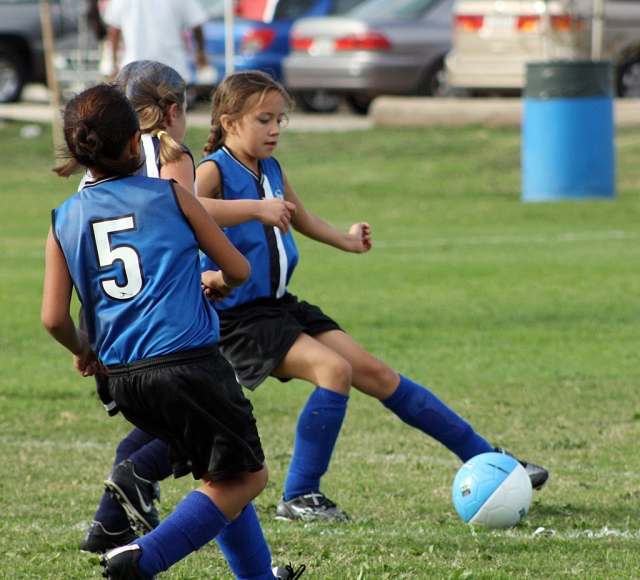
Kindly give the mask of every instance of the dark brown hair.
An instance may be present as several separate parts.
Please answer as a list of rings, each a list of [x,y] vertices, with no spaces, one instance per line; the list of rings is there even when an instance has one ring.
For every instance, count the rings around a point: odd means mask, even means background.
[[[87,168],[95,175],[109,176],[122,175],[135,172],[143,163],[140,154],[124,157],[124,153],[128,143],[139,129],[138,118],[131,104],[122,91],[112,85],[100,84],[84,91],[70,100],[63,112],[64,134],[69,162],[52,170],[63,178]]]
[[[224,143],[226,134],[221,123],[221,117],[226,114],[233,119],[239,119],[249,112],[258,107],[268,93],[275,91],[282,95],[286,108],[290,111],[293,107],[293,100],[285,88],[266,73],[259,71],[243,71],[231,75],[225,78],[212,94],[211,132],[204,148],[204,156],[211,154],[221,147]]]

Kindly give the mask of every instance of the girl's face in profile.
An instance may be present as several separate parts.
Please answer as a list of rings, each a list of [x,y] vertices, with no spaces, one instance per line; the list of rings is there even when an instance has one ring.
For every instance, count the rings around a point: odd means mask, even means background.
[[[247,112],[244,116],[237,120],[223,119],[227,133],[225,143],[244,164],[253,169],[257,169],[257,161],[271,157],[278,143],[281,132],[281,125],[286,117],[285,102],[283,96],[277,91],[273,90],[267,93],[259,105]]]
[[[167,133],[177,141],[181,143],[183,142],[185,137],[187,120],[186,107],[186,97],[181,106],[175,103],[170,106],[167,115],[166,123]]]

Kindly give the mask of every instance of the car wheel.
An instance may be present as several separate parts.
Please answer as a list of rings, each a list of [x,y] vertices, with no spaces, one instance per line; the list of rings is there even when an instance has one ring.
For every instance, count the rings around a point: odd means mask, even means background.
[[[358,114],[365,115],[367,114],[372,100],[371,98],[359,95],[346,95],[345,99],[352,111]]]
[[[624,64],[619,68],[618,85],[618,92],[621,97],[631,98],[640,97],[640,59],[635,60]]]
[[[309,112],[324,113],[328,113],[335,112],[339,107],[339,98],[330,94],[324,90],[316,90],[312,91],[300,91],[293,94],[297,104],[301,106],[302,110]]]
[[[448,96],[449,92],[449,88],[448,84],[443,60],[441,59],[432,66],[425,74],[417,89],[417,94],[423,96]]]
[[[0,102],[14,102],[18,100],[22,91],[25,82],[26,74],[24,62],[12,49],[4,45],[0,45]]]

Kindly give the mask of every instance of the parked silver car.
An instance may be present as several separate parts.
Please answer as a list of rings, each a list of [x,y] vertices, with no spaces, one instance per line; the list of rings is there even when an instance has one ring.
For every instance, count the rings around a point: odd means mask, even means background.
[[[41,10],[39,0],[0,0],[0,102],[10,102],[18,100],[25,82],[35,82],[42,83],[46,81],[45,55],[41,22]],[[75,49],[78,45],[78,21],[81,16],[80,10],[81,6],[80,0],[49,0],[51,22],[57,49],[62,48]],[[97,41],[92,37],[93,46],[97,46]]]
[[[535,61],[587,59],[591,57],[591,20],[593,5],[592,0],[549,0],[545,2],[538,0],[455,0],[453,20],[453,47],[445,60],[448,79],[452,87],[470,90],[474,93],[519,93],[525,83],[526,63]],[[604,4],[602,46],[602,59],[614,61],[617,68],[617,91],[620,96],[640,97],[640,0],[606,0]]]
[[[324,90],[331,95],[343,95],[348,103],[358,112],[365,112],[373,99],[381,94],[400,95],[442,95],[448,93],[443,60],[451,45],[451,22],[452,0],[367,0],[343,16],[300,19],[293,27],[290,38],[291,53],[283,62],[284,82],[291,91]]]

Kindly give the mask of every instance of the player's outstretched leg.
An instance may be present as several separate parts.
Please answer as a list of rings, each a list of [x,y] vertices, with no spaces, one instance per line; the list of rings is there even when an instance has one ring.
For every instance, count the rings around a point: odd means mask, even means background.
[[[309,398],[298,420],[293,454],[285,482],[285,490],[277,505],[276,518],[283,520],[324,520],[345,521],[349,518],[331,501],[319,491],[321,478],[327,471],[346,411],[348,396],[323,388],[317,387]]]
[[[492,445],[473,430],[472,426],[448,407],[426,388],[401,375],[400,382],[395,392],[381,403],[393,412],[406,423],[420,430],[437,440],[458,456],[463,462],[481,453],[496,451]],[[535,489],[542,487],[548,478],[548,471],[538,465],[519,460],[527,471]]]

